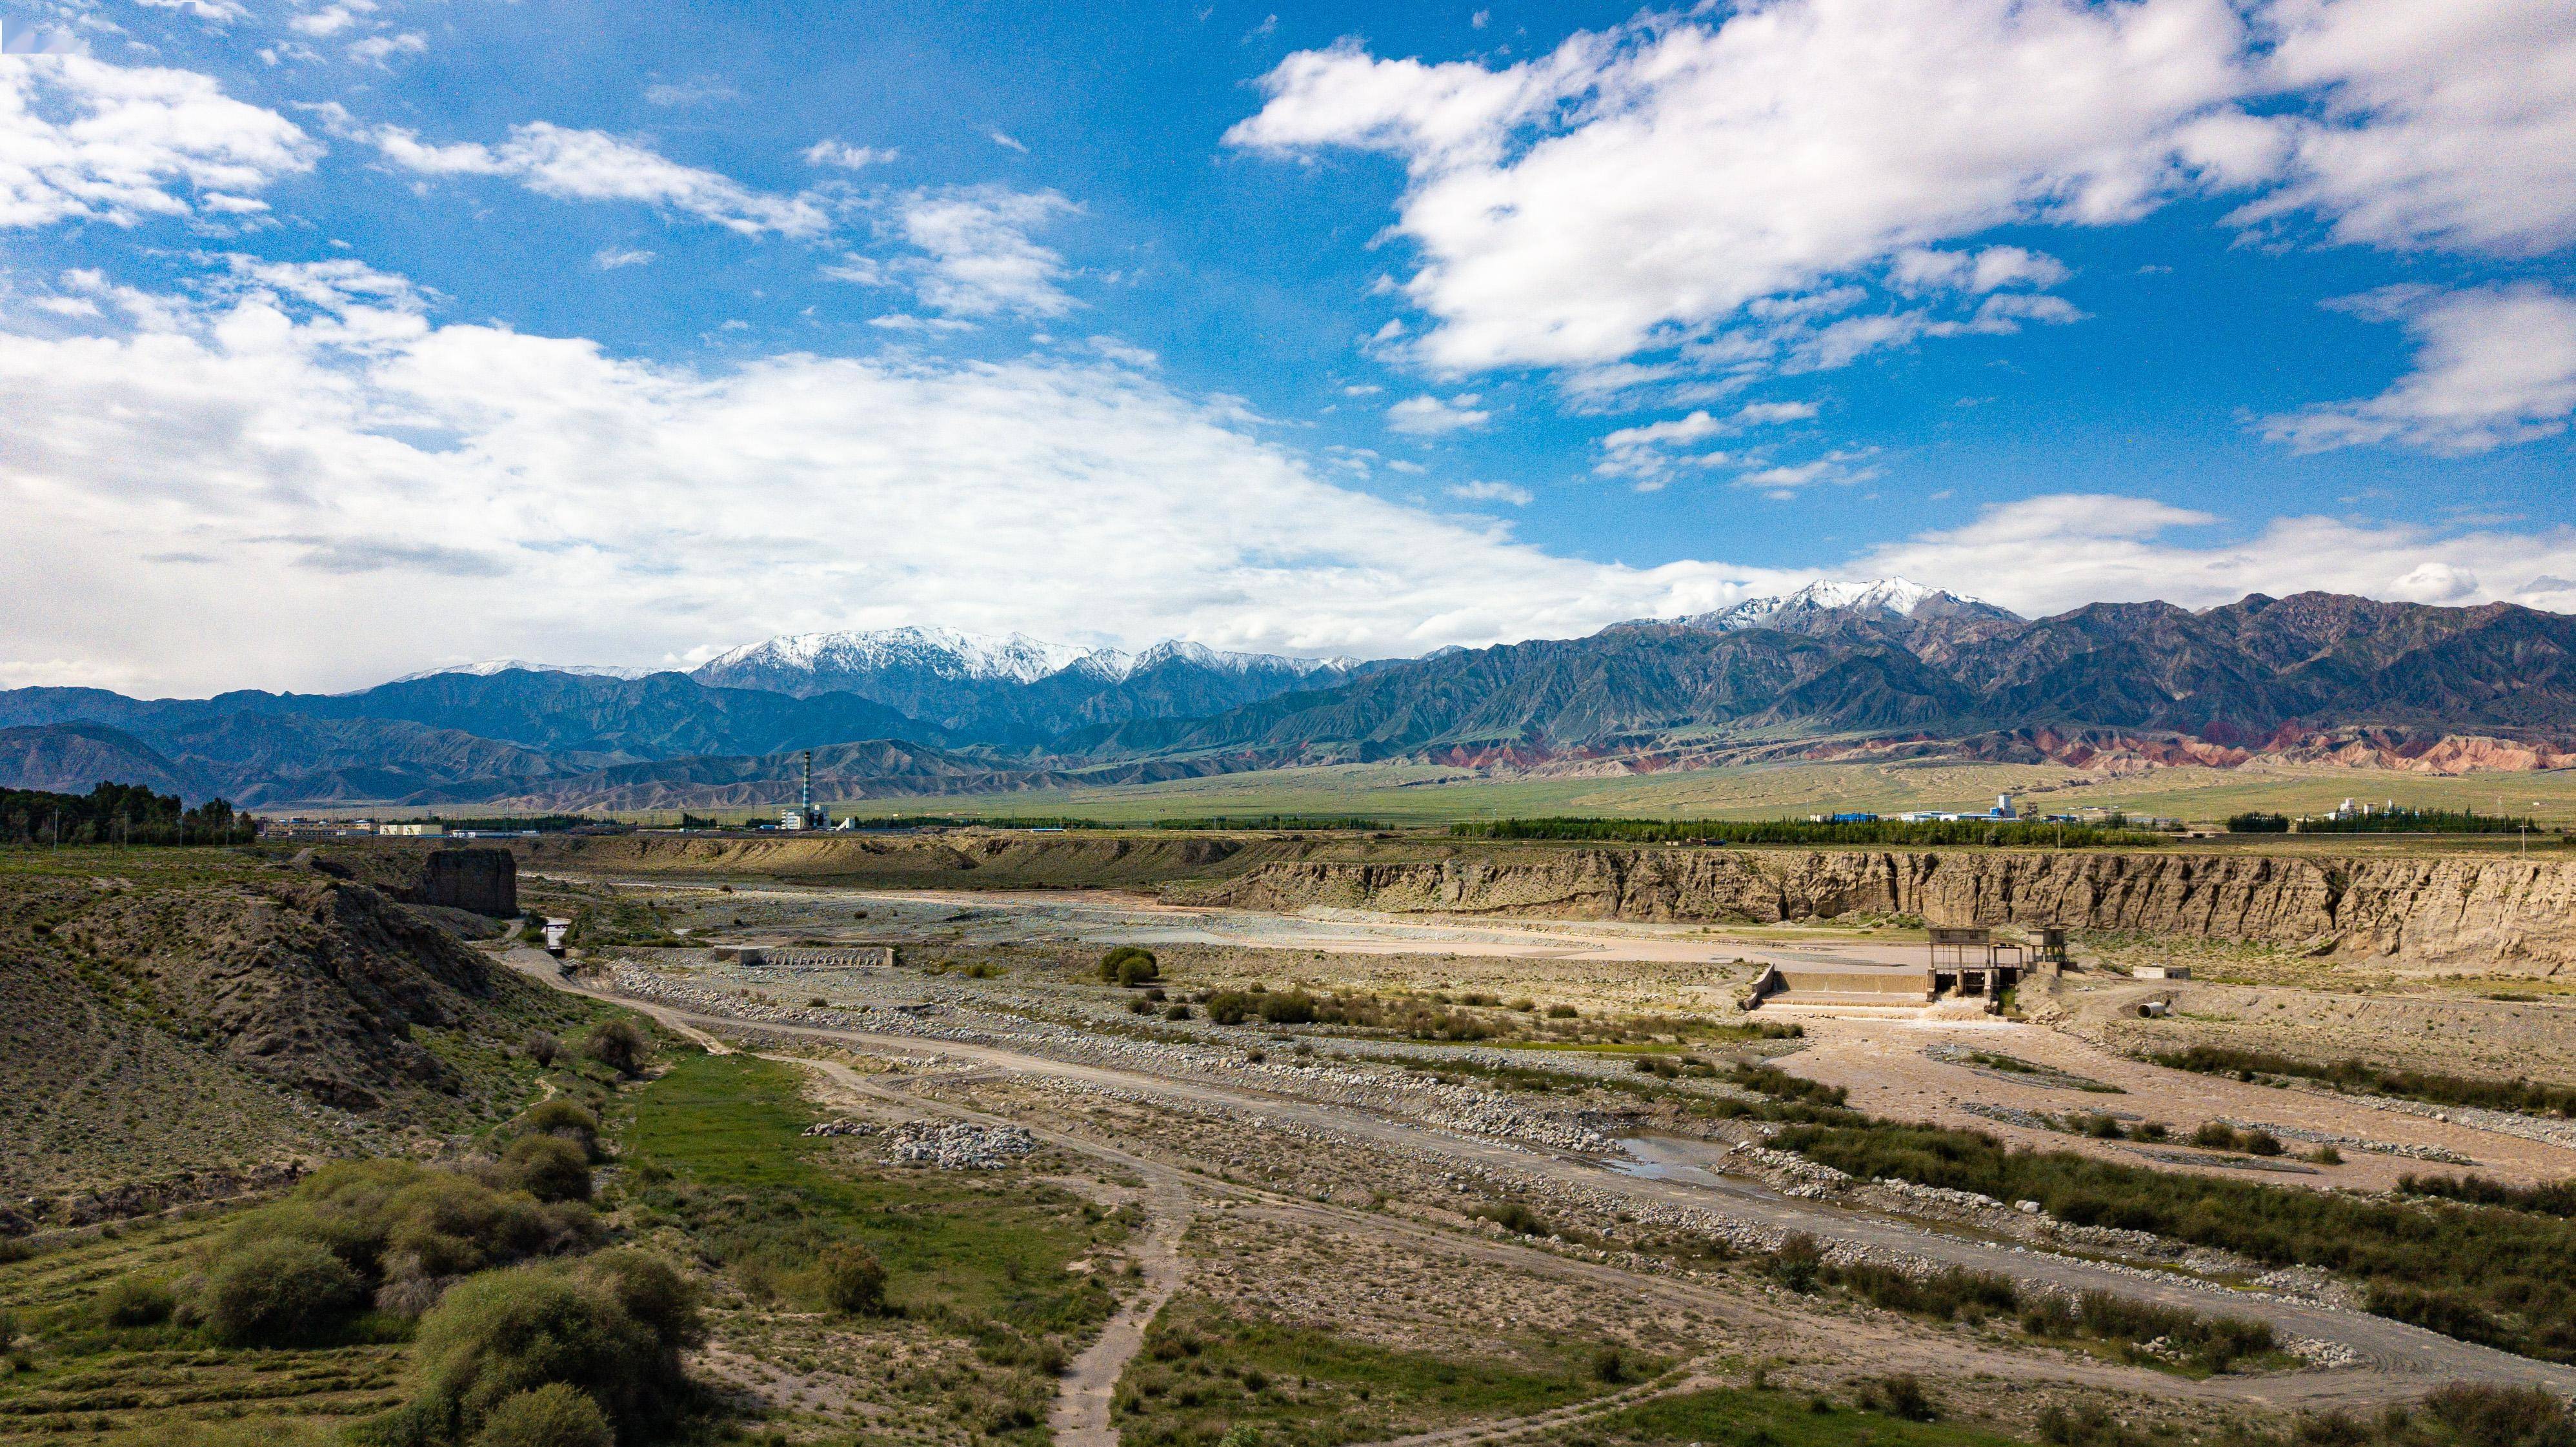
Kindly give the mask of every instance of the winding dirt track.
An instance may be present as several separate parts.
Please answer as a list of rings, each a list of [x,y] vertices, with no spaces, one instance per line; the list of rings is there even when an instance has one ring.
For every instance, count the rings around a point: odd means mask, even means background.
[[[870,1049],[967,1061],[1002,1074],[1088,1082],[1190,1105],[1226,1109],[1415,1150],[1504,1173],[1543,1177],[1652,1203],[1707,1210],[1829,1241],[1847,1241],[2076,1290],[2098,1289],[2200,1311],[2262,1319],[2283,1334],[2340,1343],[2361,1357],[2359,1366],[2256,1377],[2220,1376],[2197,1382],[2048,1352],[2001,1350],[1926,1328],[1788,1312],[1753,1295],[1556,1255],[1547,1251],[1233,1185],[1087,1137],[1037,1129],[1042,1138],[1200,1196],[1227,1196],[1247,1203],[1256,1214],[1316,1222],[1401,1240],[1413,1248],[1469,1260],[1490,1260],[1687,1305],[1807,1360],[1953,1376],[1982,1371],[2013,1380],[2044,1380],[2277,1408],[2362,1407],[2415,1397],[2435,1384],[2461,1380],[2542,1386],[2562,1395],[2576,1394],[2576,1369],[2517,1357],[2362,1313],[2297,1304],[1990,1243],[1921,1231],[1886,1219],[1766,1194],[1685,1168],[1667,1180],[1618,1175],[1582,1158],[1547,1154],[1336,1104],[1321,1104],[1265,1091],[1068,1062],[1002,1047],[856,1030],[736,1020],[609,992],[562,978],[551,959],[534,950],[513,950],[509,962],[547,984],[631,1007],[702,1041],[708,1029],[740,1029]],[[914,1109],[988,1120],[999,1118],[905,1095]],[[833,1078],[876,1096],[890,1093],[845,1069]],[[1108,1443],[1114,1435],[1059,1440]]]

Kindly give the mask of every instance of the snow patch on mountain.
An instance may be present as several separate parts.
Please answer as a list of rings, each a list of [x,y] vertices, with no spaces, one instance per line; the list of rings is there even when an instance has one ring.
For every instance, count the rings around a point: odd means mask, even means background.
[[[1308,658],[1224,651],[1186,640],[1168,640],[1151,646],[1135,656],[1130,672],[1142,671],[1170,661],[1186,662],[1204,669],[1241,674],[1259,670],[1274,670],[1305,676],[1326,672],[1346,671],[1358,665],[1359,660],[1347,657]]]
[[[1728,632],[1751,628],[1778,627],[1806,617],[1832,612],[1884,612],[1907,618],[1963,614],[2009,620],[2017,615],[1985,601],[1897,577],[1860,580],[1819,580],[1787,595],[1750,599],[1723,610],[1659,621],[1705,631]]]
[[[1167,640],[1134,655],[1115,648],[1084,648],[1037,639],[1024,634],[985,635],[944,628],[902,627],[893,629],[787,635],[732,650],[702,665],[692,676],[709,683],[773,683],[789,676],[839,679],[897,671],[963,681],[1006,681],[1026,684],[1069,671],[1107,683],[1123,682],[1140,671],[1176,662],[1234,674],[1274,671],[1303,676],[1350,669],[1355,662],[1340,658],[1314,659],[1228,652],[1181,640]]]
[[[1017,633],[1000,636],[909,626],[882,630],[809,633],[777,637],[726,652],[697,669],[693,675],[703,681],[718,681],[752,672],[771,672],[843,675],[911,669],[950,679],[1029,683],[1082,663],[1123,676],[1129,660],[1116,650],[1090,650],[1048,642]]]
[[[656,668],[603,665],[566,665],[538,663],[515,659],[494,659],[431,668],[404,675],[390,682],[401,683],[454,674],[488,677],[511,671],[564,673],[579,676],[612,678],[630,680],[643,678],[665,670]]]

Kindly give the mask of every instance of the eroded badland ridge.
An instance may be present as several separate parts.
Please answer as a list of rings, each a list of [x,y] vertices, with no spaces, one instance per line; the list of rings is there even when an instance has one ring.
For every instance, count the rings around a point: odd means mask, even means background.
[[[1911,915],[1942,924],[2019,924],[2251,943],[2426,969],[2474,959],[2485,968],[2547,976],[2576,965],[2576,861],[2448,855],[2377,857],[2151,851],[1819,850],[1456,844],[1415,840],[1251,836],[1083,838],[961,830],[916,838],[764,840],[629,837],[529,840],[520,851],[531,868],[754,875],[844,884],[982,888],[1089,887],[1161,889],[1172,901],[1282,911],[1318,906],[1420,914],[1510,914],[1579,919],[1774,924],[1861,914]]]

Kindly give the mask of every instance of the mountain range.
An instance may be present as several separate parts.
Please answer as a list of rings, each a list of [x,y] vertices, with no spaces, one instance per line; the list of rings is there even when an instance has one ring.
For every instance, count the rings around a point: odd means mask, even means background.
[[[2164,603],[2101,603],[2039,620],[1900,578],[1826,584],[1689,618],[1620,623],[1589,637],[1444,651],[1413,660],[1289,659],[1170,642],[1133,654],[931,629],[796,635],[733,650],[688,673],[470,664],[336,696],[237,692],[199,700],[139,700],[89,688],[0,691],[0,786],[74,788],[108,777],[252,805],[373,802],[637,808],[774,802],[790,796],[807,747],[828,797],[969,793],[1130,782],[1292,765],[1405,759],[1497,770],[1664,768],[1756,758],[1897,752],[2090,763],[2108,754],[2225,765],[2264,755],[2418,767],[2545,766],[2576,739],[2576,618],[2504,603],[2456,609],[2311,592],[2192,611]]]

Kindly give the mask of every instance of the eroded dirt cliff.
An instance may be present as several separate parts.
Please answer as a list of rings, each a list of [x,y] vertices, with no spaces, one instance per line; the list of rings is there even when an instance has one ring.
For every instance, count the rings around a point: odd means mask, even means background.
[[[2040,924],[2254,942],[2408,964],[2453,964],[2545,975],[2576,966],[2576,863],[2472,858],[2325,859],[2171,853],[1730,850],[1698,848],[1573,848],[1493,860],[1464,857],[1417,863],[1310,860],[1262,864],[1237,878],[1182,891],[1194,901],[1271,909],[1324,905],[1397,912],[1511,913],[1609,919],[1773,923],[1865,912],[1918,915],[1933,924]]]

